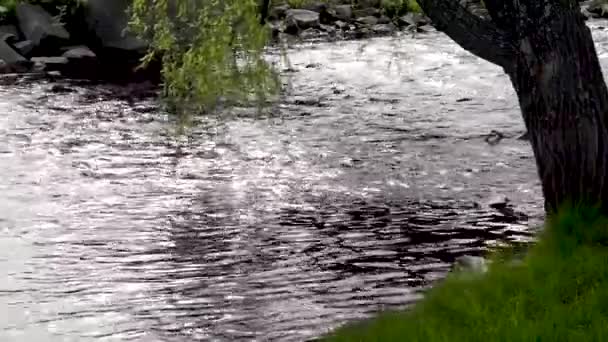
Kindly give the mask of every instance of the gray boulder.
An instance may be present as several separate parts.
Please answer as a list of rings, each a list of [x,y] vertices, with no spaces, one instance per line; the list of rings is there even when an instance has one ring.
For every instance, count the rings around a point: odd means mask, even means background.
[[[333,8],[334,10],[335,15],[336,19],[347,22],[351,20],[353,17],[353,13],[352,6],[350,5],[338,5]]]
[[[269,19],[274,20],[281,19],[285,18],[286,14],[286,13],[290,8],[290,6],[286,4],[283,5],[275,6],[271,8],[269,15]]]
[[[66,68],[62,72],[63,75],[67,77],[79,79],[94,79],[99,78],[99,63],[96,54],[86,46],[75,46],[70,48],[61,56],[67,58],[68,64]]]
[[[86,46],[76,46],[74,47],[70,47],[63,55],[63,57],[65,57],[69,59],[77,59],[96,58],[96,54],[92,51]]]
[[[12,44],[18,41],[19,37],[20,36],[17,28],[13,25],[0,25],[0,39],[4,40],[11,44]]]
[[[602,0],[595,0],[590,2],[589,2],[586,7],[587,12],[588,12],[594,17],[608,18],[608,1]]]
[[[36,69],[43,71],[62,71],[66,70],[69,62],[67,58],[63,57],[57,57],[32,57],[31,60],[36,66]]]
[[[381,14],[381,10],[378,8],[372,7],[368,7],[370,8],[364,8],[353,11],[353,13],[354,17],[359,18],[359,17],[374,16],[379,17]]]
[[[390,34],[394,33],[397,29],[397,28],[394,24],[390,23],[386,24],[378,24],[371,27],[372,31],[377,34]]]
[[[425,15],[417,13],[406,13],[408,14],[402,16],[398,18],[398,21],[399,25],[407,27],[408,26],[413,25],[416,27],[423,26],[431,23],[430,22],[430,21]]]
[[[286,12],[286,27],[285,31],[288,33],[295,33],[311,28],[320,28],[320,17],[319,13],[313,11],[301,9],[291,9]]]
[[[33,42],[29,40],[25,40],[13,44],[13,47],[21,54],[26,57],[27,57],[31,56],[31,54],[35,46]]]
[[[20,30],[27,40],[31,41],[34,46],[38,49],[45,52],[50,52],[58,49],[63,42],[69,40],[70,35],[61,24],[55,22],[51,15],[39,6],[26,3],[19,3],[16,8],[16,14]]]
[[[147,48],[147,44],[142,40],[130,33],[125,32],[129,19],[126,11],[131,2],[128,0],[88,0],[84,6],[85,20],[90,29],[93,31],[99,40],[102,48],[110,48],[143,53]]]
[[[28,70],[32,62],[29,61],[9,45],[4,38],[0,40],[0,73],[7,73],[24,72]]]
[[[378,18],[374,16],[365,16],[367,17],[362,17],[357,19],[356,22],[364,25],[371,26],[378,24],[379,18]]]
[[[455,263],[453,266],[453,270],[459,272],[469,273],[476,274],[482,274],[488,271],[489,262],[485,258],[478,256],[464,255],[456,258]]]

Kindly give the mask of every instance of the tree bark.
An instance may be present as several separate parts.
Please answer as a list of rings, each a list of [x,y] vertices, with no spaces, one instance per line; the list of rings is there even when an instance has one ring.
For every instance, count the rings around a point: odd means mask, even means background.
[[[266,21],[266,19],[268,16],[270,5],[270,0],[261,0],[260,9],[260,23],[261,25],[265,25]]]
[[[590,31],[586,24],[576,0],[484,0],[492,20],[488,21],[461,13],[464,9],[454,0],[419,0],[420,6],[439,28],[464,48],[481,57],[502,67],[510,78],[518,97],[524,121],[530,135],[530,139],[543,189],[546,210],[550,215],[564,205],[600,205],[604,213],[608,213],[608,93]]]

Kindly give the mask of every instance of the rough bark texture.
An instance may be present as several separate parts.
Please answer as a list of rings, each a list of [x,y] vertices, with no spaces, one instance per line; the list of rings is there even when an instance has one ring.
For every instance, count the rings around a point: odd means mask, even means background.
[[[270,0],[261,0],[260,7],[260,21],[261,25],[264,25],[268,16],[270,5]]]
[[[608,93],[590,31],[586,25],[576,0],[484,0],[493,21],[487,22],[476,17],[463,14],[457,0],[419,0],[420,5],[429,17],[449,36],[466,49],[479,56],[502,67],[509,76],[517,93],[525,124],[529,132],[545,199],[545,207],[549,214],[565,204],[600,204],[608,214]]]

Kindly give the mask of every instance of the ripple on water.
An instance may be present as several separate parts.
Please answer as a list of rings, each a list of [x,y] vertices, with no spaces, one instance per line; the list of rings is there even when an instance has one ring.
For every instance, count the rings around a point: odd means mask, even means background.
[[[530,223],[508,217],[476,204],[496,193],[509,196],[518,208],[535,218],[542,211],[535,169],[528,144],[512,138],[524,129],[508,80],[495,67],[468,55],[441,35],[424,38],[375,39],[365,43],[347,42],[291,51],[296,72],[291,75],[292,95],[304,100],[276,105],[272,115],[253,118],[240,115],[219,119],[207,119],[186,138],[173,135],[170,119],[149,100],[112,99],[112,89],[101,86],[73,86],[74,92],[44,96],[47,84],[0,89],[0,190],[4,196],[0,212],[0,302],[6,309],[0,316],[2,341],[40,340],[119,341],[263,340],[302,341],[348,320],[363,318],[382,308],[407,306],[419,299],[425,289],[446,274],[456,256],[480,253],[495,242],[531,240]],[[496,128],[508,137],[496,147],[484,143],[483,136]]]

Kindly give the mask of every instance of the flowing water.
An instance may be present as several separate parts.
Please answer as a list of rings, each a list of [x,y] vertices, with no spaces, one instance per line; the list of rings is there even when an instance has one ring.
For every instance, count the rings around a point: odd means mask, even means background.
[[[516,138],[524,129],[513,90],[500,69],[465,52],[443,35],[433,34],[301,46],[290,49],[292,68],[283,75],[291,87],[286,98],[264,115],[242,108],[202,122],[186,137],[174,135],[172,120],[157,109],[153,100],[126,100],[106,86],[68,85],[68,91],[46,82],[0,87],[0,306],[0,341],[303,341],[317,336],[349,320],[364,318],[381,309],[405,307],[420,298],[421,292],[448,272],[455,256],[480,253],[490,245],[507,241],[528,241],[542,218],[541,195],[529,144]],[[484,205],[494,195],[505,195],[528,219],[502,214]],[[608,62],[608,46],[604,30],[594,29],[602,62]],[[507,136],[497,145],[488,144],[483,138],[495,129]]]

